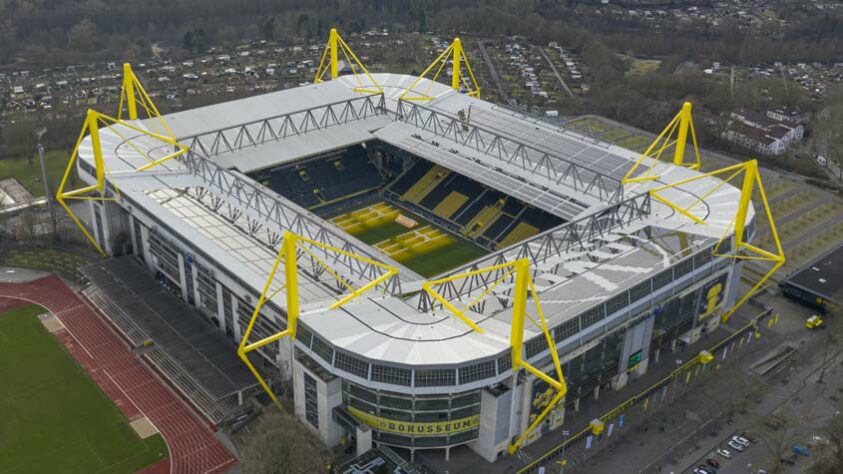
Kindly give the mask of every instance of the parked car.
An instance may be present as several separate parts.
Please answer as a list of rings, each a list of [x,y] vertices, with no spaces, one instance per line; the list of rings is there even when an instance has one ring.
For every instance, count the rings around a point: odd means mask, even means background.
[[[792,447],[792,452],[799,455],[807,457],[808,456],[810,456],[810,451],[805,447],[801,445],[796,445]]]
[[[730,459],[732,456],[731,452],[728,450],[724,449],[720,448],[722,449],[717,449],[716,453],[726,459]]]
[[[743,445],[738,442],[733,440],[729,440],[727,444],[729,447],[738,452],[742,452],[745,448]]]
[[[792,466],[796,464],[796,463],[793,459],[789,458],[781,458],[780,461],[783,465],[784,464]]]
[[[720,463],[718,460],[711,458],[710,458],[705,461],[707,465],[708,465],[714,468],[718,468],[720,467]]]
[[[705,465],[700,465],[696,468],[706,473],[707,474],[716,474],[717,470],[712,467]]]
[[[740,436],[733,436],[732,435],[731,440],[736,442],[736,443],[740,444],[745,447],[748,447],[750,444],[749,440]]]

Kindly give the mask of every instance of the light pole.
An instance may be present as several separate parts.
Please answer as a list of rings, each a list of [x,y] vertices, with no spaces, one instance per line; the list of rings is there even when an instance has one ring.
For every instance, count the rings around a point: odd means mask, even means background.
[[[40,138],[47,129],[43,129],[37,133],[39,142],[37,145],[37,150],[38,152],[42,178],[47,206],[51,217],[52,229],[55,235],[56,229],[56,216],[52,201],[52,197],[50,189],[46,170],[44,149],[40,142]]]

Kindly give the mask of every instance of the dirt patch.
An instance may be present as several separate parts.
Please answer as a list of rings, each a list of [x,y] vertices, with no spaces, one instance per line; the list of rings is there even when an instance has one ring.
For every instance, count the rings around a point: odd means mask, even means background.
[[[143,417],[130,422],[130,425],[135,431],[141,439],[147,438],[159,432],[156,427],[150,422],[148,418]]]
[[[60,320],[50,313],[46,313],[38,317],[46,329],[51,333],[55,333],[61,330],[65,329],[65,327]]]

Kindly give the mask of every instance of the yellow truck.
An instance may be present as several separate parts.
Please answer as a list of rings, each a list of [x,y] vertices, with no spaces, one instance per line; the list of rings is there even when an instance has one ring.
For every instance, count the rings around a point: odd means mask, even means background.
[[[805,326],[810,330],[816,329],[820,329],[824,327],[824,320],[818,315],[813,315],[805,321]]]

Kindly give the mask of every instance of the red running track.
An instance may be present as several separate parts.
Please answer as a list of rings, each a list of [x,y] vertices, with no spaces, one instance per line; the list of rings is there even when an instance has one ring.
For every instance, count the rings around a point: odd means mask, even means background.
[[[0,307],[13,306],[5,298],[22,300],[43,306],[56,316],[67,329],[54,334],[130,421],[145,415],[161,433],[169,448],[169,468],[160,464],[151,466],[142,472],[187,474],[202,473],[223,473],[237,462],[207,426],[198,420],[180,398],[173,392],[146,366],[128,348],[99,316],[56,276],[50,276],[27,283],[0,283]]]

